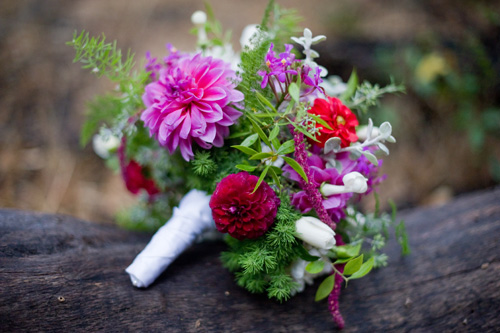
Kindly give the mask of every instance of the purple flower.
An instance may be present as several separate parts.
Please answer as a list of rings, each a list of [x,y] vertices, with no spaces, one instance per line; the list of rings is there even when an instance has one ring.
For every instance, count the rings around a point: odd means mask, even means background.
[[[287,83],[288,75],[298,75],[297,71],[291,68],[292,64],[298,60],[295,60],[295,55],[290,51],[293,49],[293,45],[289,44],[285,44],[285,52],[280,53],[278,58],[273,50],[275,44],[271,43],[269,50],[265,57],[265,64],[268,70],[262,70],[258,71],[258,75],[263,77],[261,84],[261,88],[264,89],[267,85],[269,81],[272,77],[276,77],[280,83]]]
[[[164,60],[172,65],[160,69],[158,81],[148,84],[143,95],[143,101],[146,107],[140,118],[149,129],[150,135],[155,137],[161,145],[167,148],[172,155],[178,146],[183,157],[187,162],[194,157],[192,147],[193,141],[206,150],[214,146],[219,147],[223,146],[224,139],[229,133],[229,127],[241,116],[241,112],[233,108],[233,104],[243,100],[243,94],[235,89],[236,76],[229,64],[221,60],[210,57],[203,57],[200,53],[193,56],[179,56],[175,50],[168,59]]]
[[[157,58],[152,58],[150,52],[148,51],[145,56],[147,60],[147,62],[145,66],[145,70],[150,73],[150,78],[154,81],[157,77],[158,73],[161,68],[161,64],[157,62]]]

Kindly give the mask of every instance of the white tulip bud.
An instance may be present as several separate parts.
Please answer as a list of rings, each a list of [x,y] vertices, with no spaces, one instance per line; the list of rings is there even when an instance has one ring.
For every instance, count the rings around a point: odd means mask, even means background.
[[[296,229],[295,236],[314,247],[327,250],[331,249],[336,243],[335,237],[335,232],[328,226],[316,218],[308,216],[304,216],[295,222]]]
[[[321,186],[320,191],[326,197],[337,194],[354,192],[355,193],[365,193],[368,188],[367,183],[367,179],[363,175],[358,172],[353,172],[346,174],[343,178],[344,186],[340,185],[324,184]]]

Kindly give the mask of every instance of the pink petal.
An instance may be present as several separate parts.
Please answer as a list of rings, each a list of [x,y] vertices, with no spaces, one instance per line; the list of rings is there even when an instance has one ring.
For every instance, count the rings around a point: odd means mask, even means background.
[[[217,103],[213,103],[210,112],[203,112],[203,118],[204,116],[206,122],[209,123],[214,123],[220,121],[223,117],[223,112],[219,105]]]
[[[180,149],[182,157],[187,161],[188,161],[194,157],[193,151],[192,150],[191,139],[186,139],[188,140],[181,140],[180,143]]]
[[[189,114],[186,114],[186,115],[182,124],[182,127],[179,134],[182,139],[187,139],[188,136],[191,130],[191,118]]]
[[[206,101],[215,101],[220,100],[226,98],[227,94],[226,94],[225,90],[219,87],[212,87],[204,90],[204,95],[203,99]]]
[[[205,131],[206,127],[206,123],[205,119],[194,103],[191,106],[191,117],[192,127],[195,131],[200,130],[203,134]]]
[[[204,141],[210,143],[212,143],[216,135],[216,126],[213,124],[207,124],[207,127],[205,132],[204,135],[200,136],[199,138]]]
[[[208,88],[214,84],[222,75],[225,71],[222,69],[212,69],[203,77],[201,79],[198,83],[199,86],[204,88]]]

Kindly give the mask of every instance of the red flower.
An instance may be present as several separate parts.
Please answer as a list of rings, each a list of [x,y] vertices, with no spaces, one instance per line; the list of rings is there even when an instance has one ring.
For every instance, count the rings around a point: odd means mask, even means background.
[[[127,189],[134,194],[138,194],[140,189],[145,189],[150,197],[160,192],[155,183],[150,177],[146,177],[144,168],[134,160],[127,161],[125,154],[126,139],[124,137],[119,148],[118,149],[117,153],[120,163],[121,173]]]
[[[143,167],[133,160],[132,160],[126,165],[122,165],[122,176],[127,188],[131,193],[136,194],[138,193],[140,189],[145,189],[150,196],[152,196],[160,192],[153,180],[145,177]]]
[[[356,142],[358,138],[354,127],[358,125],[358,121],[356,117],[339,99],[332,97],[327,97],[327,99],[315,99],[313,106],[307,112],[313,114],[320,116],[332,129],[332,131],[319,123],[315,124],[318,131],[316,137],[320,142],[309,140],[310,143],[323,148],[327,140],[333,137],[339,137],[341,140],[341,147],[345,147],[349,146],[351,142]]]
[[[258,180],[257,176],[251,175],[246,172],[240,172],[237,174],[231,174],[224,178],[217,186],[210,200],[210,206],[217,229],[223,233],[227,233],[238,240],[257,238],[264,234],[273,223],[276,215],[280,200],[270,186],[266,183],[262,182],[257,190],[253,194],[252,192]]]

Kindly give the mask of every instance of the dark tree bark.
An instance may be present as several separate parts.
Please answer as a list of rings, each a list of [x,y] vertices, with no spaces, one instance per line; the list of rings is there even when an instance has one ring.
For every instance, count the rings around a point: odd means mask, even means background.
[[[237,286],[232,275],[221,266],[218,255],[226,246],[218,242],[193,245],[149,289],[141,290],[133,288],[124,270],[149,240],[151,235],[129,232],[113,227],[94,224],[70,217],[0,209],[0,331],[14,331],[157,331],[161,332],[214,331],[257,332],[330,331],[335,329],[325,302],[313,302],[317,284],[284,304],[269,301],[265,295],[252,295]],[[372,272],[365,278],[351,282],[341,295],[340,307],[346,321],[345,331],[413,331],[432,332],[455,331],[494,331],[500,329],[500,188],[463,196],[442,207],[417,209],[399,213],[407,225],[412,251],[411,256],[399,257],[400,249],[394,240],[388,244],[389,266]]]

